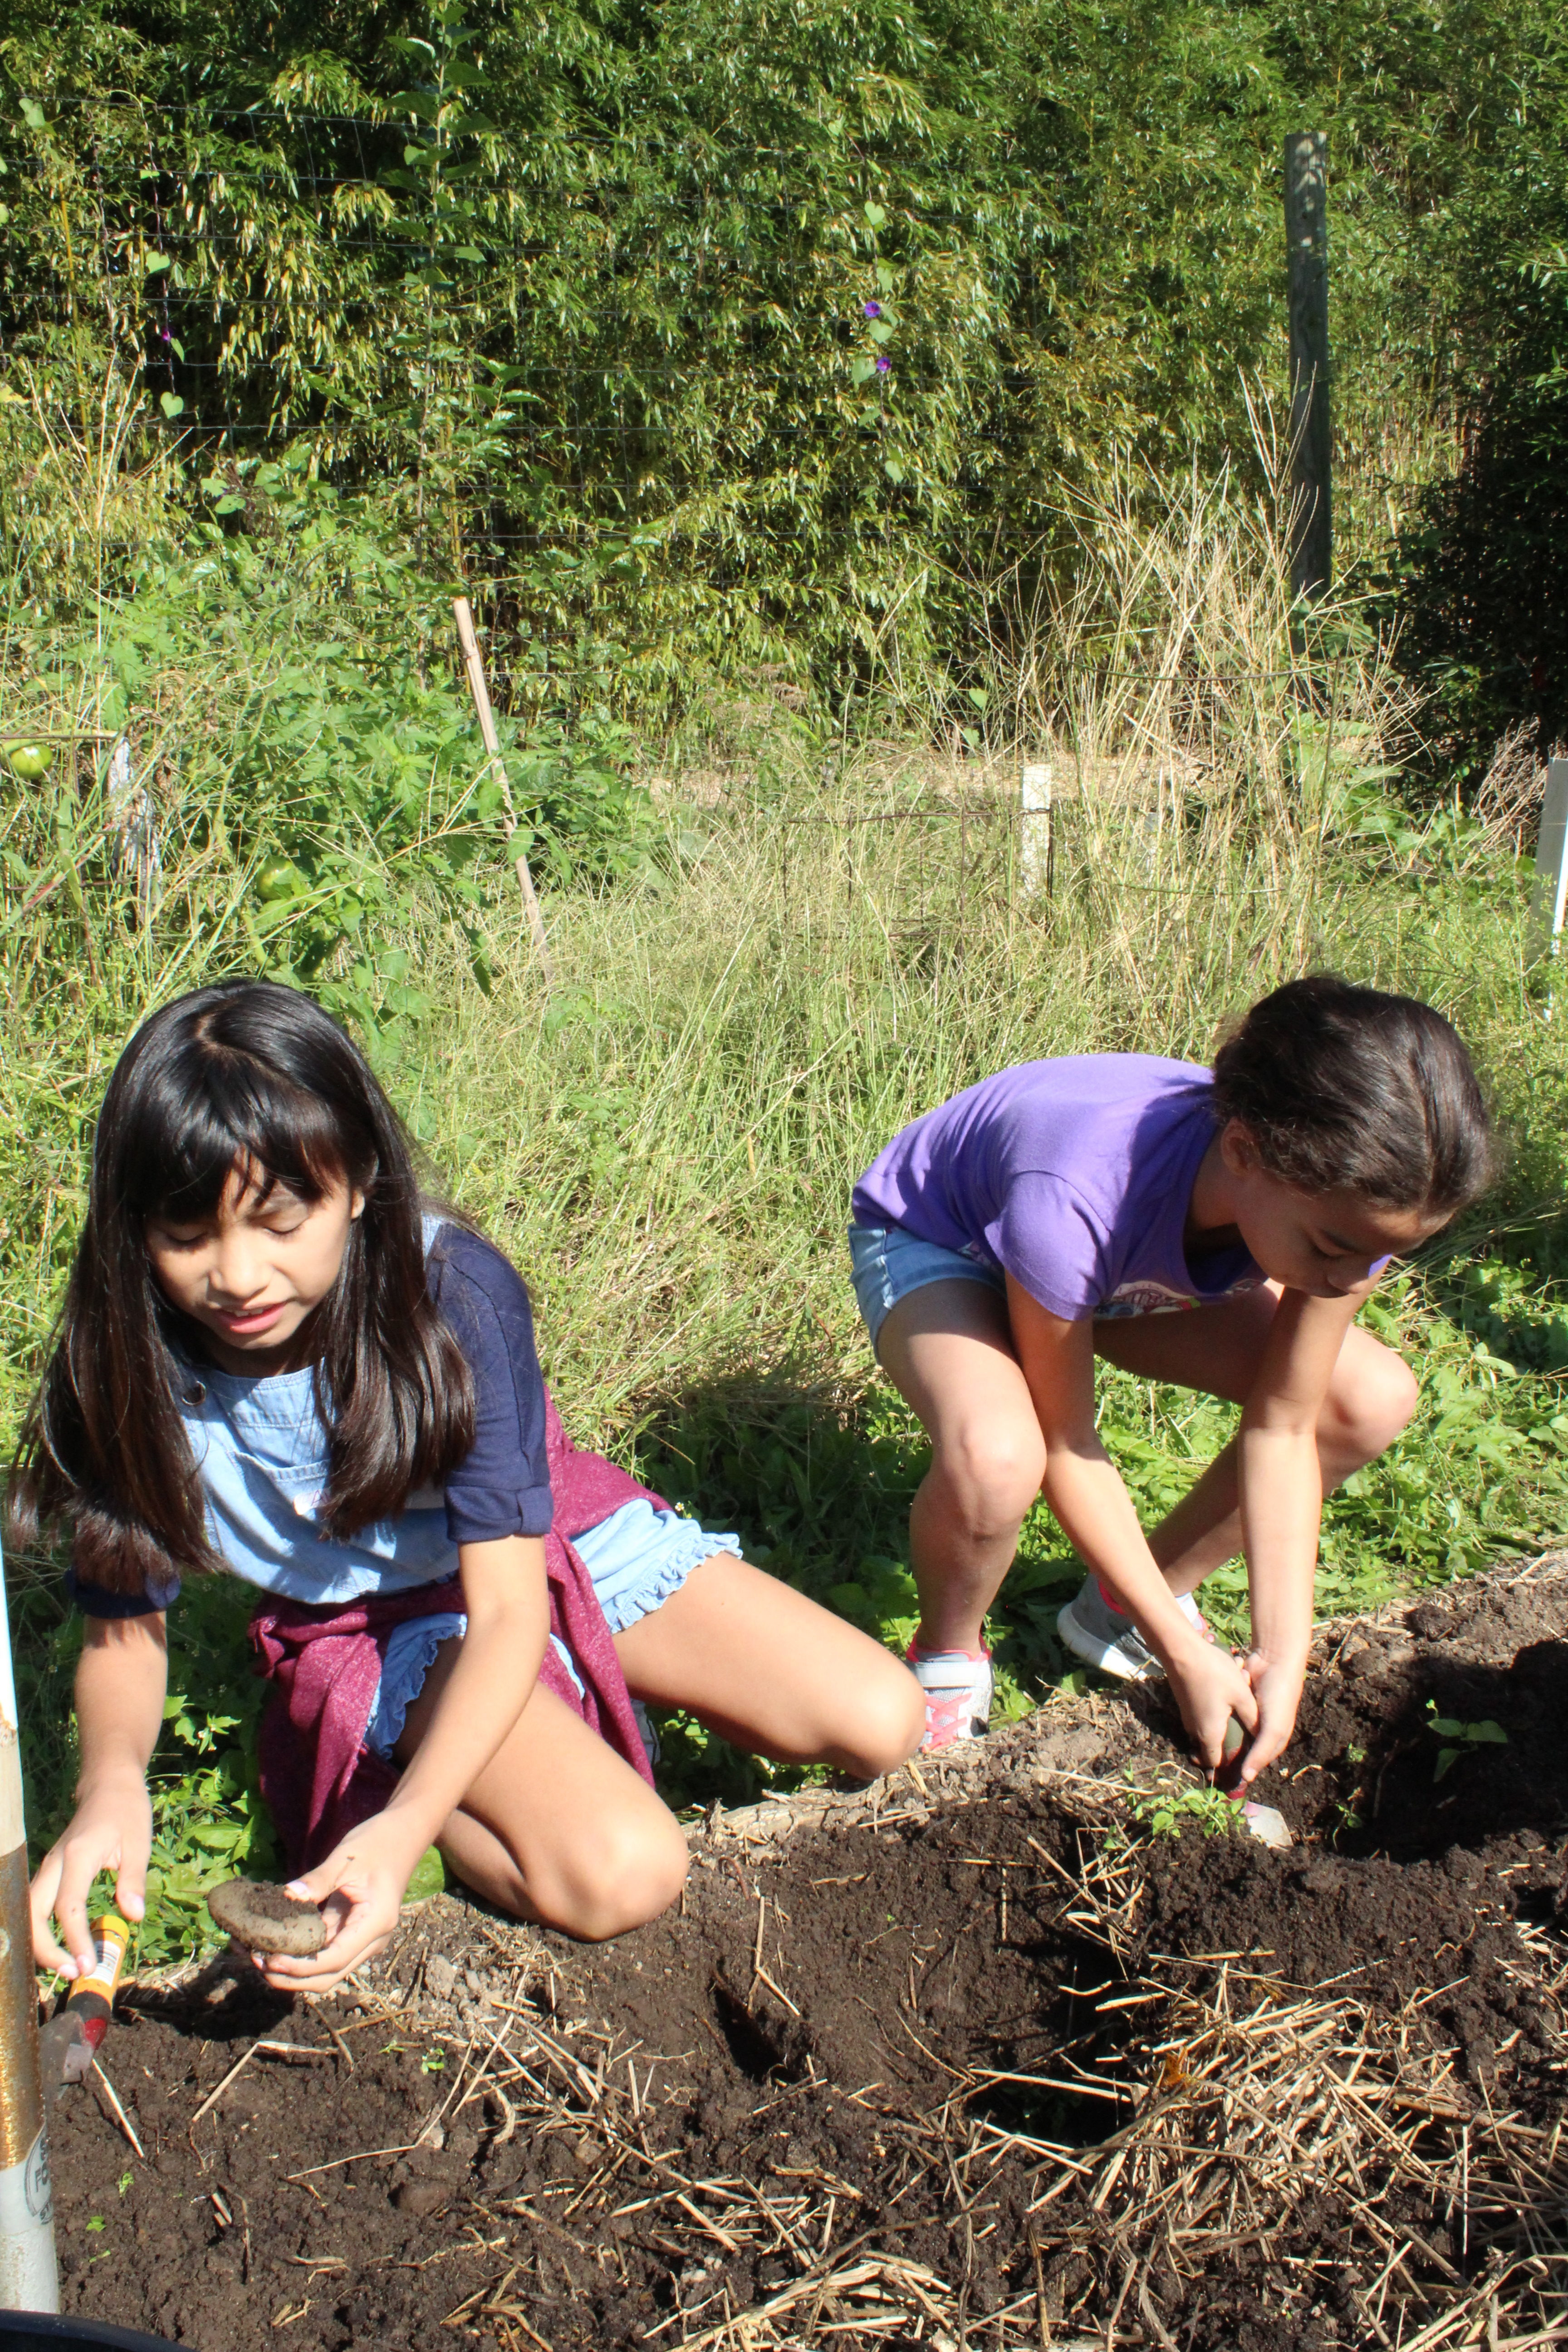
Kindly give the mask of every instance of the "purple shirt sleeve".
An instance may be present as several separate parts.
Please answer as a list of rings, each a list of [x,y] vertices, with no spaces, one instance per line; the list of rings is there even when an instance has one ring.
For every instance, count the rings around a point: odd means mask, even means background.
[[[999,1219],[985,1236],[998,1262],[1035,1300],[1053,1315],[1074,1322],[1092,1316],[1109,1288],[1105,1231],[1076,1187],[1061,1177],[1039,1171],[1023,1171],[1010,1181]]]
[[[454,1543],[547,1534],[554,1515],[546,1454],[545,1389],[535,1347],[529,1296],[521,1276],[494,1245],[458,1226],[444,1223],[437,1233],[431,1258],[431,1291],[468,1363],[476,1393],[475,1438],[470,1453],[446,1481],[447,1531]]]

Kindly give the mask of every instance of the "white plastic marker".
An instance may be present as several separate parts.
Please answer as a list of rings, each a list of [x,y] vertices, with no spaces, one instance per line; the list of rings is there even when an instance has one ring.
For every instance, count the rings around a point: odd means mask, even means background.
[[[59,2302],[49,2169],[44,2122],[31,1937],[18,1726],[4,1580],[0,1567],[0,2309],[58,2314]]]
[[[1568,899],[1568,759],[1557,758],[1550,761],[1535,863],[1535,882],[1531,915],[1535,950],[1557,957]]]
[[[1049,890],[1051,881],[1052,770],[1044,762],[1028,762],[1022,765],[1020,787],[1020,881],[1026,892],[1032,894]]]

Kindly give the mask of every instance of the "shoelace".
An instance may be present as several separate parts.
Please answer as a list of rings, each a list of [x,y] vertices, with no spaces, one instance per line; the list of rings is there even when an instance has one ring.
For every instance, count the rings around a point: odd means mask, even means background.
[[[970,1733],[973,1718],[973,1691],[968,1685],[963,1685],[945,1691],[926,1693],[926,1735],[923,1746],[928,1751],[962,1739]]]

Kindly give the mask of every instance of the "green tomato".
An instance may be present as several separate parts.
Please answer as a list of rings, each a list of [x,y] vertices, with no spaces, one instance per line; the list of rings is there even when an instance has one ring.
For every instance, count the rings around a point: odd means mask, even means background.
[[[54,763],[55,752],[53,745],[35,740],[12,740],[5,748],[5,758],[13,774],[24,782],[40,781]]]
[[[269,861],[260,871],[257,883],[258,895],[265,901],[271,902],[292,897],[300,887],[302,878],[294,866],[285,858]]]

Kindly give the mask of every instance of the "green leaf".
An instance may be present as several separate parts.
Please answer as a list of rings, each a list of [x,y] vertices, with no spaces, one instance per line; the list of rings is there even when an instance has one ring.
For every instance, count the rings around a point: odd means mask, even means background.
[[[160,406],[165,417],[172,421],[181,415],[184,412],[185,404],[182,398],[171,392],[163,392],[160,397]]]
[[[447,1873],[438,1849],[432,1844],[425,1853],[416,1866],[405,1890],[405,1900],[410,1902],[421,1901],[444,1892],[447,1885]]]
[[[868,200],[863,206],[864,218],[873,230],[879,230],[885,224],[888,216],[884,206]]]
[[[150,277],[171,271],[174,267],[173,257],[155,250],[145,257],[143,267],[145,275]]]

